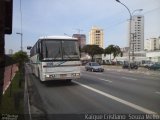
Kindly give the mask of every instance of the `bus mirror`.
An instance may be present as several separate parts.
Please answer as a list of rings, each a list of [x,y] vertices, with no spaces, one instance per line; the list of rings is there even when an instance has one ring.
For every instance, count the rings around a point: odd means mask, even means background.
[[[32,47],[31,46],[27,46],[27,50],[31,50]]]

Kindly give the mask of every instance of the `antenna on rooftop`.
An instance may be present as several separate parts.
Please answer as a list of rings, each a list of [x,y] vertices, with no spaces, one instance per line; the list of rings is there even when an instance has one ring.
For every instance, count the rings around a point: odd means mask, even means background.
[[[84,30],[77,28],[74,30],[77,30],[78,35],[79,34]]]

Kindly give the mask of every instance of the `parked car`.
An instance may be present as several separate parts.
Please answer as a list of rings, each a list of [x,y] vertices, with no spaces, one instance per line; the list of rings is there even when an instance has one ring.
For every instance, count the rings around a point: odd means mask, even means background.
[[[138,69],[138,65],[135,63],[130,63],[130,68],[133,69]],[[126,64],[123,64],[122,68],[125,69],[129,69],[129,63],[124,63]]]
[[[147,68],[154,64],[155,63],[146,63],[143,65],[146,69]]]
[[[153,70],[160,70],[160,63],[156,63],[148,67],[148,69]]]
[[[102,66],[96,62],[88,62],[85,66],[86,71],[89,71],[87,70],[94,72],[95,71],[99,72],[103,72],[104,70],[103,66]]]

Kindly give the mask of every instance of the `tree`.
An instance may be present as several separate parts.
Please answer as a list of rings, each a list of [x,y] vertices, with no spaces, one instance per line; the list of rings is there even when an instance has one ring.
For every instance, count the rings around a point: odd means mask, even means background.
[[[121,51],[119,46],[115,45],[113,50],[113,54],[114,58],[120,54],[121,54]]]
[[[19,87],[21,87],[21,85],[24,75],[25,72],[24,63],[28,61],[29,59],[27,53],[22,51],[18,51],[20,52],[17,52],[12,56],[14,60],[15,60],[18,62],[18,66],[20,73],[21,77],[20,78],[22,79],[19,79]]]
[[[100,47],[97,45],[86,45],[82,48],[82,52],[88,53],[91,57],[93,62],[93,60],[94,56],[98,54],[103,54],[104,53],[104,49]]]
[[[109,45],[109,46],[105,48],[104,52],[105,56],[106,54],[110,54],[110,62],[111,60],[111,54],[113,53],[114,49],[114,45]]]
[[[119,46],[115,45],[110,45],[106,48],[105,48],[104,52],[105,56],[106,54],[110,54],[110,62],[111,60],[111,55],[112,53],[114,58],[113,59],[120,54],[122,57],[123,55],[123,53],[121,51]]]
[[[27,53],[23,51],[18,51],[20,52],[15,52],[17,53],[13,54],[13,56],[12,56],[14,60],[18,62],[19,66],[20,69],[20,65],[21,67],[24,63],[25,62],[29,60]]]

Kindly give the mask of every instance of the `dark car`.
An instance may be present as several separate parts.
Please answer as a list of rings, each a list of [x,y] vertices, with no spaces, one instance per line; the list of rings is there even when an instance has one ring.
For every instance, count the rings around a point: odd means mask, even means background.
[[[133,69],[138,69],[138,65],[134,63],[130,63],[130,68]],[[129,63],[124,63],[126,64],[123,64],[122,68],[125,69],[129,69]]]
[[[104,70],[103,66],[102,66],[96,62],[90,62],[86,64],[85,67],[86,71],[89,71],[87,70],[94,72],[95,71],[99,72],[103,72]]]
[[[148,69],[153,70],[160,70],[160,63],[156,63],[148,67]]]

